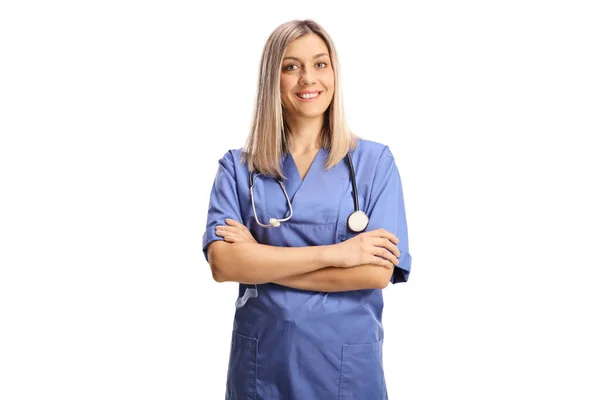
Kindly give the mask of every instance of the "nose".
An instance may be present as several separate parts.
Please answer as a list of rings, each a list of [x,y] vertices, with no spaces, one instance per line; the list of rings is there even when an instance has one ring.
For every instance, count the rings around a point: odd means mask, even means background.
[[[303,83],[307,85],[313,84],[315,81],[314,77],[312,75],[312,71],[309,71],[311,70],[307,68],[301,73],[300,78],[300,83]]]

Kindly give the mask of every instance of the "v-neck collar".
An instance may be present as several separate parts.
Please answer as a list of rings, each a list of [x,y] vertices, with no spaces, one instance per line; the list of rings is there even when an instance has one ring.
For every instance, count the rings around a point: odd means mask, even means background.
[[[293,157],[289,151],[285,153],[283,164],[283,173],[287,178],[283,181],[291,201],[299,189],[309,180],[314,173],[313,170],[320,170],[324,168],[325,164],[325,157],[326,151],[321,147],[320,147],[311,164],[303,180],[298,169]]]

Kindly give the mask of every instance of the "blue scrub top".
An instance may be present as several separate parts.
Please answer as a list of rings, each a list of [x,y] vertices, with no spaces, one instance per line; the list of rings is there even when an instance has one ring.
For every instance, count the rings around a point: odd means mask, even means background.
[[[383,329],[381,321],[383,300],[381,288],[331,293],[299,290],[271,283],[259,285],[240,284],[233,327],[226,393],[226,399],[313,399],[388,399],[382,361]],[[248,168],[240,162],[241,149],[228,151],[220,161],[211,194],[206,229],[203,238],[203,251],[208,261],[207,246],[215,240],[224,240],[215,233],[216,225],[226,225],[225,218],[231,218],[243,223],[259,243],[277,246],[307,246],[336,244],[358,235],[347,228],[347,218],[354,211],[353,192],[348,163],[345,159],[326,172],[327,150],[320,149],[303,181],[292,156],[287,152],[282,159],[284,182],[293,207],[293,217],[276,228],[262,228],[255,221],[250,197]],[[360,209],[370,217],[366,231],[383,228],[397,236],[401,242],[397,245],[401,255],[391,279],[392,283],[407,282],[411,268],[406,219],[401,180],[393,155],[386,145],[359,138],[357,148],[351,153],[355,171]],[[260,175],[255,180],[254,194],[257,216],[264,225],[272,217],[280,219],[288,215],[287,201],[276,179]]]

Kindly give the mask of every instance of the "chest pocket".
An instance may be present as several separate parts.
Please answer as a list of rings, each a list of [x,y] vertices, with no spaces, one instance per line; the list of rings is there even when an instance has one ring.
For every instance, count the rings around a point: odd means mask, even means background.
[[[283,219],[289,215],[290,207],[283,191],[277,180],[270,178],[258,181],[254,188],[254,210],[249,196],[244,201],[240,201],[244,223],[259,243],[278,246],[302,246],[327,245],[336,243],[336,236],[339,218],[339,204],[342,196],[340,194],[344,189],[341,182],[334,175],[312,176],[310,181],[305,181],[302,186],[293,193],[287,188],[292,204],[292,217],[287,221],[281,222],[280,227],[268,228],[261,227],[256,221],[254,211],[260,223],[267,225],[270,218]]]

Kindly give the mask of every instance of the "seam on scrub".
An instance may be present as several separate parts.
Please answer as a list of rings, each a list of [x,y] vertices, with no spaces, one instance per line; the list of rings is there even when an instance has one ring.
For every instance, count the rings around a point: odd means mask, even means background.
[[[235,167],[235,156],[233,151],[231,151],[232,157],[234,159],[233,166],[233,170],[234,176],[233,176],[236,188],[236,194],[240,219],[240,223],[244,224],[244,218],[242,214],[242,209],[240,193],[241,188],[238,185],[237,175],[238,175],[237,171]]]
[[[313,225],[320,226],[334,225],[338,223],[338,221],[328,222],[291,222],[291,220],[282,223],[282,227],[283,225],[284,224],[290,226],[303,226],[308,225],[315,226]],[[254,218],[253,216],[249,216],[245,217],[242,217],[242,219],[247,218],[251,219],[253,222]]]
[[[342,399],[343,382],[344,376],[344,349],[345,345],[342,346],[341,355],[340,377],[340,381],[338,393],[338,400]]]
[[[235,157],[232,150],[229,150],[219,161],[219,168],[223,170],[223,172],[230,176],[233,181],[235,185],[235,194],[238,205],[238,209],[239,215],[230,216],[229,218],[237,220],[237,217],[239,216],[240,220],[243,224],[243,219],[241,206],[239,194],[238,190],[237,175],[235,165],[235,161],[230,163],[227,156],[229,154],[231,154],[231,158],[235,160]],[[220,165],[221,161],[229,167],[226,168]],[[231,168],[232,172],[229,171],[228,168]]]
[[[289,222],[285,222],[286,225],[297,225],[301,226],[308,225],[314,226],[313,225],[321,226],[334,225],[338,223],[337,221],[333,222],[318,223],[312,222],[297,222],[293,223],[288,221]]]
[[[378,159],[376,169],[375,167],[375,172],[372,177],[369,194],[369,198],[366,201],[369,203],[369,207],[365,206],[365,209],[369,209],[371,205],[372,194],[374,185],[375,177],[377,173],[377,172],[380,168],[379,167],[380,162],[386,158],[392,158],[392,162],[396,163],[395,162],[395,160],[393,156],[384,156]]]
[[[254,400],[258,399],[258,374],[257,376],[258,370],[258,364],[259,344],[260,344],[258,339],[257,337],[254,355],[254,366],[255,364],[254,380],[253,384],[254,390],[254,397],[253,395]]]

